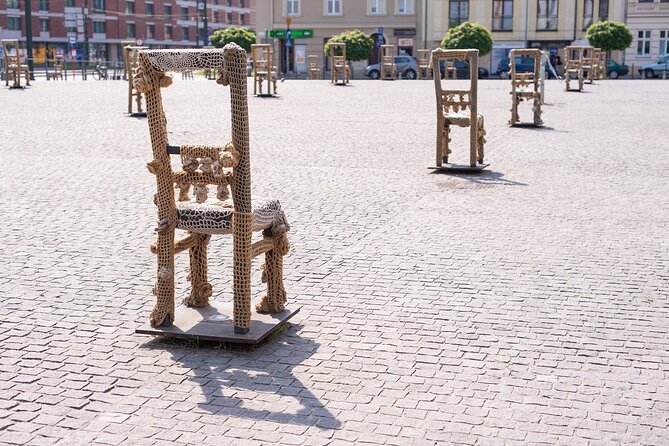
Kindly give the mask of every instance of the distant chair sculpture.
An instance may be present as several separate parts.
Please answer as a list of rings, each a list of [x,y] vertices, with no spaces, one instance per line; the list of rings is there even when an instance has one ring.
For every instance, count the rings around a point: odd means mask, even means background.
[[[58,79],[63,80],[64,59],[64,55],[55,55],[51,62],[51,72],[47,71],[47,80],[51,80]]]
[[[485,130],[483,116],[477,112],[478,56],[478,50],[474,49],[460,50],[446,50],[439,48],[432,51],[432,66],[436,68],[443,62],[459,60],[468,62],[470,69],[470,84],[468,89],[444,89],[440,76],[434,76],[437,109],[436,168],[444,168],[456,170],[472,170],[479,171],[488,166],[483,164],[484,160]],[[469,166],[442,165],[449,162],[449,156],[451,152],[449,145],[451,141],[450,132],[453,125],[460,127],[470,127],[470,149]]]
[[[457,69],[455,65],[454,61],[446,61],[444,64],[444,79],[452,79],[457,80]]]
[[[418,70],[418,80],[423,78],[428,79],[431,77],[432,69],[430,62],[431,60],[431,54],[430,50],[424,49],[417,50]]]
[[[341,75],[341,85],[347,85],[350,81],[350,68],[347,63],[346,54],[346,43],[334,43],[334,42],[330,44],[330,49],[329,54],[332,65],[331,76],[331,83],[335,84],[335,85],[339,83],[339,76]]]
[[[603,60],[602,53],[605,59],[605,53],[599,48],[594,48],[593,53],[593,73],[592,78],[599,80],[604,79],[606,71],[606,65]]]
[[[582,47],[578,46],[568,46],[564,48],[565,91],[582,91],[584,82],[583,71],[583,54]],[[572,80],[576,80],[578,84],[578,89],[570,89],[570,83]]]
[[[599,49],[599,74],[598,78],[601,80],[606,78],[607,74],[607,52],[603,50]]]
[[[2,39],[2,46],[5,70],[5,80],[6,86],[9,86],[9,80],[12,79],[13,83],[9,88],[24,88],[21,84],[21,74],[23,74],[26,82],[26,86],[30,86],[30,72],[27,64],[23,64],[21,60],[19,43],[17,39]]]
[[[251,51],[253,67],[254,89],[254,95],[265,96],[272,96],[277,94],[277,74],[276,67],[273,66],[273,53],[271,45],[267,44],[252,44]],[[267,88],[267,93],[263,94],[263,83],[266,82]]]
[[[520,124],[519,120],[518,107],[519,103],[523,101],[533,102],[533,125],[540,126],[543,124],[541,117],[542,112],[541,107],[540,78],[542,54],[540,49],[512,49],[509,54],[512,103],[510,125],[514,126]],[[517,72],[516,60],[521,58],[526,60],[531,58],[533,62],[533,71],[529,72]]]
[[[124,41],[126,44],[132,42],[132,44],[123,46],[124,65],[126,70],[126,77],[128,81],[128,95],[127,112],[130,116],[137,117],[141,117],[146,116],[146,112],[142,110],[142,93],[135,88],[133,82],[134,75],[133,73],[139,65],[138,57],[139,51],[148,49],[147,47],[135,46],[133,41]],[[135,107],[133,107],[133,102],[135,103]]]
[[[198,50],[152,50],[139,52],[139,65],[133,78],[135,88],[147,96],[148,120],[153,156],[147,167],[156,178],[157,190],[154,201],[158,208],[157,239],[150,250],[157,255],[156,284],[154,290],[157,300],[150,317],[151,327],[169,327],[175,320],[174,286],[175,268],[174,257],[177,252],[189,250],[191,292],[184,302],[188,307],[208,307],[213,288],[207,278],[207,250],[211,235],[231,233],[233,241],[233,321],[235,334],[249,333],[251,323],[251,260],[264,253],[263,281],[267,283],[267,293],[254,309],[261,313],[278,313],[284,310],[286,295],[283,283],[283,257],[290,250],[287,235],[289,226],[278,200],[251,200],[251,192],[246,57],[245,51],[232,42],[222,49]],[[204,69],[218,70],[217,83],[230,87],[232,140],[226,144],[209,146],[201,145],[169,146],[165,115],[160,90],[170,85],[173,79],[165,73]],[[172,172],[170,154],[180,154],[183,170]],[[252,233],[262,231],[263,239],[252,244]],[[187,235],[175,241],[175,229],[185,230]],[[208,184],[216,187],[216,199],[209,196]],[[193,197],[188,196],[192,188]]]
[[[381,46],[381,54],[380,75],[381,80],[394,80],[396,77],[395,52],[395,45],[390,44],[386,44]]]
[[[313,80],[317,80],[322,78],[321,70],[318,66],[318,62],[319,56],[315,55],[308,55],[308,79]]]
[[[596,69],[596,65],[598,61],[595,57],[594,47],[590,46],[582,46],[582,66],[584,82],[586,82],[589,84],[593,84],[595,79],[594,72]]]

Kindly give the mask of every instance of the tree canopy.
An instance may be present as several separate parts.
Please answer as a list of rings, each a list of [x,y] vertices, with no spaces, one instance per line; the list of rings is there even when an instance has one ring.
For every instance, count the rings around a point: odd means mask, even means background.
[[[324,46],[324,53],[329,56],[330,48],[330,43],[346,43],[346,55],[348,60],[353,61],[365,60],[370,58],[373,49],[374,43],[371,37],[361,31],[356,29],[357,30],[347,31],[331,37]]]
[[[624,50],[632,44],[633,38],[632,34],[627,26],[623,23],[607,21],[602,21],[589,26],[586,32],[586,38],[591,45],[605,51],[620,50]]]
[[[251,45],[256,43],[256,36],[254,31],[244,27],[237,28],[237,27],[232,26],[227,28],[218,30],[213,33],[210,38],[212,45],[218,48],[222,48],[227,44],[233,42],[237,44],[249,54],[251,50]]]
[[[492,50],[493,40],[492,33],[482,25],[469,22],[464,22],[458,26],[451,28],[444,37],[441,43],[442,48],[447,49],[478,49],[480,56],[486,55]]]

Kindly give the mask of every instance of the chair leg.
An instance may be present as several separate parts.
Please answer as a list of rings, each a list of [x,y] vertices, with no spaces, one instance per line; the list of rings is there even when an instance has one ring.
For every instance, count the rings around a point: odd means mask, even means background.
[[[236,334],[244,334],[250,332],[251,318],[251,251],[253,220],[253,213],[234,212],[232,221],[233,235],[233,281],[234,329]]]
[[[448,163],[448,158],[451,152],[450,147],[451,138],[450,137],[450,125],[446,125],[445,127],[444,125],[444,131],[442,151],[442,159],[444,163]]]
[[[518,99],[515,94],[512,93],[512,99],[511,118],[509,124],[512,126],[516,124],[519,120],[518,111]]]
[[[265,263],[263,266],[263,282],[267,282],[267,293],[256,306],[256,311],[260,313],[279,313],[285,309],[286,298],[286,294],[283,282],[283,256],[287,254],[290,246],[286,234],[283,234],[275,240],[274,248],[265,254]]]
[[[209,299],[212,294],[212,287],[207,278],[207,250],[211,235],[197,234],[198,242],[189,250],[190,258],[190,266],[189,279],[191,283],[191,295],[184,300],[185,304],[190,307],[204,307],[209,305]]]
[[[534,105],[533,109],[534,115],[534,123],[536,126],[540,126],[544,124],[541,118],[542,111],[541,108],[541,97],[537,95],[534,99]]]
[[[150,323],[152,327],[163,326],[171,326],[174,321],[174,250],[174,228],[167,227],[159,231],[156,243],[158,263],[156,284],[153,291],[156,297],[156,304],[150,316]]]
[[[483,164],[484,160],[484,148],[486,140],[485,137],[486,134],[483,116],[477,122],[477,158],[479,164]]]

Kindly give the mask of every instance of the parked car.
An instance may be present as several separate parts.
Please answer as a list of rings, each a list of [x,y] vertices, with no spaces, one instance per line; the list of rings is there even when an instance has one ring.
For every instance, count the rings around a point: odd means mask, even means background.
[[[394,57],[394,61],[396,66],[396,72],[402,75],[403,78],[410,79],[416,79],[418,71],[418,63],[414,58],[408,55],[399,55]],[[372,79],[379,79],[380,75],[380,65],[378,64],[368,65],[365,71],[364,75]]]
[[[533,72],[534,70],[534,59],[529,57],[517,56],[516,59],[516,72],[520,73]],[[509,79],[510,65],[510,57],[504,57],[498,62],[497,69],[497,73],[500,78],[505,79]]]
[[[628,66],[623,64],[618,64],[615,60],[608,58],[606,68],[607,76],[612,79],[616,79],[620,76],[624,76],[624,75],[628,74],[629,70]]]
[[[456,60],[454,62],[458,79],[469,79],[470,68],[468,63],[464,61]],[[488,78],[490,74],[486,68],[482,67],[478,67],[478,79]],[[445,65],[443,61],[440,64],[440,70],[442,78],[444,77],[445,69]]]
[[[653,78],[660,75],[666,70],[669,65],[669,54],[659,57],[654,63],[644,65],[639,68],[639,74],[644,76],[646,78]]]

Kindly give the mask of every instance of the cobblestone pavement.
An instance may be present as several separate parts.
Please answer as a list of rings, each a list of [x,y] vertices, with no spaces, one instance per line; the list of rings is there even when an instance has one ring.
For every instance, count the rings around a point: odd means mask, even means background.
[[[548,82],[544,129],[507,128],[510,103],[507,81],[481,81],[480,110],[487,118],[489,171],[483,176],[452,176],[431,173],[435,136],[433,85],[430,81],[356,81],[348,88],[330,86],[326,81],[285,81],[276,100],[250,97],[254,194],[280,198],[291,222],[293,250],[286,260],[285,276],[290,302],[303,306],[290,328],[255,351],[160,341],[133,334],[153,307],[154,259],[148,249],[155,225],[154,180],[144,165],[150,160],[147,121],[124,116],[126,86],[121,82],[39,82],[25,91],[0,90],[0,158],[4,166],[0,188],[0,409],[0,444],[222,445],[453,444],[667,444],[669,433],[669,154],[666,123],[669,83],[660,81],[601,81],[580,93],[565,93],[557,82]],[[178,80],[165,92],[172,143],[215,143],[229,139],[228,90],[211,82]],[[210,270],[216,298],[231,299],[231,240],[219,237],[212,242]],[[178,297],[187,294],[186,256],[179,256]],[[455,158],[465,159],[465,131],[455,132]],[[259,284],[258,261],[253,278]]]

